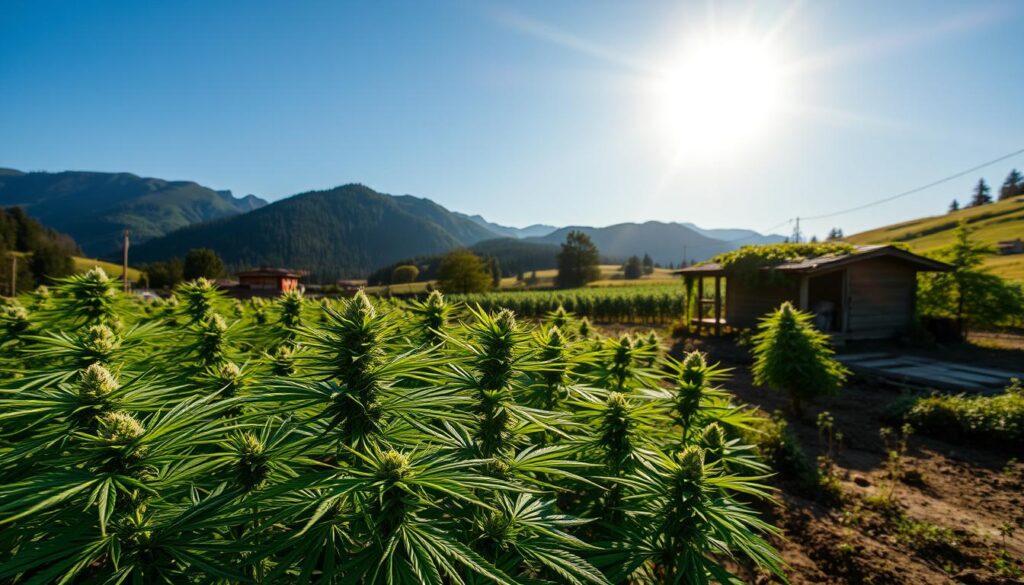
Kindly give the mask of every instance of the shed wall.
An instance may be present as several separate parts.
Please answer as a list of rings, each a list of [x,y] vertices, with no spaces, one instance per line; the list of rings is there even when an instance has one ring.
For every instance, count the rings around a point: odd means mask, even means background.
[[[792,278],[785,284],[777,286],[767,286],[746,283],[736,278],[726,278],[726,305],[725,316],[727,324],[737,327],[755,327],[759,319],[769,312],[776,309],[786,300],[796,303],[799,297],[799,282]]]
[[[851,338],[883,338],[900,336],[910,331],[913,320],[917,281],[915,268],[904,263],[884,258],[879,258],[850,264],[848,268],[848,310],[849,326],[848,333]]]

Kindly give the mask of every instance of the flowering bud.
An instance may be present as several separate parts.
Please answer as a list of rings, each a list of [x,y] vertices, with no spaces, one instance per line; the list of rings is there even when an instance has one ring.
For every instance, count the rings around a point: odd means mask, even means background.
[[[119,388],[119,384],[112,374],[103,366],[95,362],[87,368],[81,373],[79,387],[79,393],[82,398],[93,401],[102,399],[115,390]]]
[[[694,446],[687,446],[677,457],[679,468],[676,474],[677,478],[683,482],[691,483],[699,481],[703,477],[704,471],[704,452],[700,447]]]
[[[376,476],[380,479],[393,482],[400,481],[409,475],[410,469],[408,459],[405,455],[394,450],[389,450],[382,455],[378,464],[376,472]]]
[[[110,444],[119,445],[123,445],[135,440],[144,434],[145,429],[142,425],[134,416],[129,413],[123,412],[112,412],[103,414],[99,418],[100,428],[99,433],[100,437]]]

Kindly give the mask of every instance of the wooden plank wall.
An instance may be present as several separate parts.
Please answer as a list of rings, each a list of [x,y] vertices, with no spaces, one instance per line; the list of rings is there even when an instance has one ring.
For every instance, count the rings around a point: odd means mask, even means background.
[[[795,304],[799,296],[799,282],[794,279],[788,284],[770,287],[746,284],[735,278],[726,278],[726,291],[725,318],[728,325],[736,327],[754,327],[760,318],[770,311],[778,308],[781,303],[787,300],[791,301]]]
[[[912,324],[916,291],[916,272],[910,265],[890,259],[879,258],[851,264],[848,268],[849,298],[849,337],[854,338],[881,338],[899,336],[908,333]]]

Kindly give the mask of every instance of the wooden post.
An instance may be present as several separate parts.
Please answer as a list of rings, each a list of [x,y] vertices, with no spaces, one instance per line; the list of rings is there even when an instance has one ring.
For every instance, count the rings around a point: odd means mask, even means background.
[[[716,275],[714,280],[715,286],[714,309],[714,314],[715,324],[714,328],[716,337],[721,335],[721,279],[722,279],[720,275]]]
[[[691,290],[692,282],[692,277],[689,275],[684,275],[684,310],[683,317],[686,330],[688,334],[691,330],[691,313],[690,309],[692,300],[692,294]]]
[[[809,276],[801,276],[799,284],[799,305],[798,309],[802,311],[807,311],[809,303]]]
[[[699,337],[701,334],[703,325],[704,283],[703,275],[697,277],[697,289],[696,293],[697,301],[697,319],[696,332]]]
[[[128,272],[128,260],[129,238],[129,230],[125,229],[123,233],[123,261],[122,268],[123,292],[127,294],[129,289]]]

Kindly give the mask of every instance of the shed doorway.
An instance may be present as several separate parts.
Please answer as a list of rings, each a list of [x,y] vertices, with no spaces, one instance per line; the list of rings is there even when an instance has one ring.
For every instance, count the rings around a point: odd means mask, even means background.
[[[847,270],[837,270],[818,276],[810,277],[808,283],[808,302],[807,307],[815,316],[814,323],[819,330],[825,332],[841,332],[845,330],[845,309],[844,305]]]

